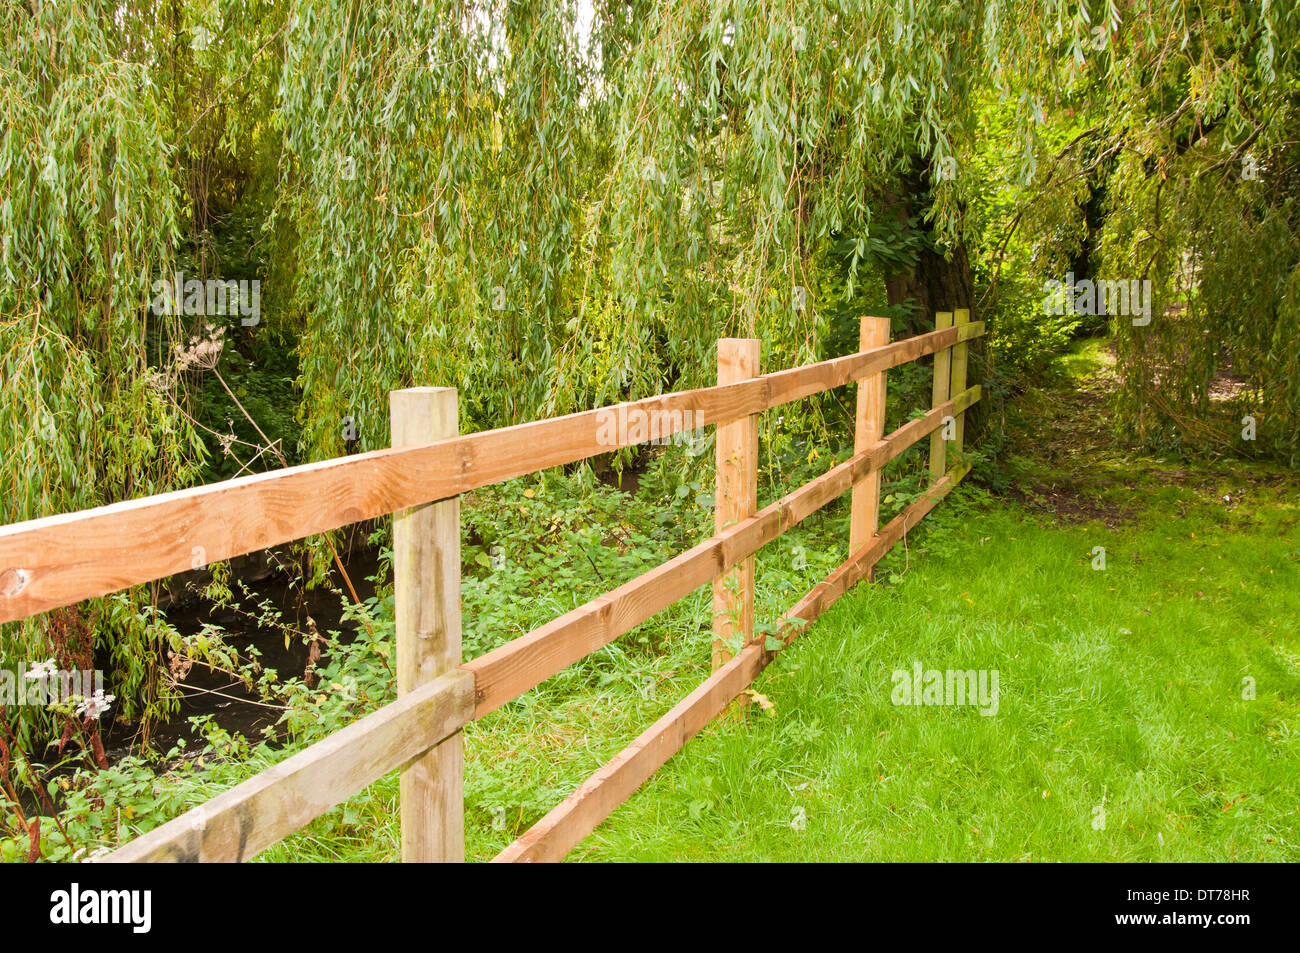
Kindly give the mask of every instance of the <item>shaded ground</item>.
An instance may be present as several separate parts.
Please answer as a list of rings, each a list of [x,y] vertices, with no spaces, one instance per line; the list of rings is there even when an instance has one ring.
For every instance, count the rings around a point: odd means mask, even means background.
[[[1116,384],[1112,355],[1101,340],[1083,342],[1063,363],[1061,376],[1053,382],[1029,391],[1011,404],[1004,423],[1011,451],[1006,464],[1011,485],[1006,494],[1032,512],[1047,514],[1064,524],[1084,524],[1097,520],[1112,528],[1131,522],[1144,507],[1149,497],[1174,486],[1191,490],[1198,500],[1234,510],[1275,499],[1279,490],[1293,490],[1296,477],[1280,467],[1227,460],[1189,465],[1173,458],[1152,457],[1118,445],[1109,409]]]

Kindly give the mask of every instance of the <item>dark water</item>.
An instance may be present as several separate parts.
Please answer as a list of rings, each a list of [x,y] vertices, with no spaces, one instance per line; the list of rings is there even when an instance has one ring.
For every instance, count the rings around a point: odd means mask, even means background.
[[[198,596],[207,578],[196,573],[178,585],[178,596],[165,610],[168,620],[185,636],[197,634],[208,624],[224,629],[226,641],[247,659],[250,646],[259,650],[262,667],[276,670],[281,679],[301,677],[307,667],[309,646],[301,635],[291,631],[287,646],[283,625],[307,634],[309,616],[322,636],[333,630],[341,631],[346,640],[355,629],[355,623],[342,621],[343,600],[352,600],[336,569],[331,581],[344,595],[324,586],[305,591],[290,560],[265,559],[245,560],[232,567],[230,586],[235,595],[233,601],[240,609],[214,605]],[[256,694],[224,672],[213,672],[195,663],[178,687],[182,696],[179,709],[167,722],[151,725],[149,742],[164,754],[183,737],[192,751],[199,739],[188,720],[195,715],[211,715],[214,722],[230,732],[243,734],[253,742],[263,739],[263,729],[276,724],[282,711],[262,706]],[[339,554],[360,600],[374,595],[374,584],[369,580],[378,570],[378,551],[359,545]],[[140,747],[139,725],[115,722],[105,736],[106,753],[111,762]],[[280,612],[277,626],[259,624],[266,603]],[[241,579],[252,592],[252,597],[243,596],[238,583]]]

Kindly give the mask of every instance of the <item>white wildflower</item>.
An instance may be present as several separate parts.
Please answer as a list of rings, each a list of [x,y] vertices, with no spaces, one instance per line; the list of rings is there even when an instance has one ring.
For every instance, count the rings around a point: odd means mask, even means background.
[[[27,671],[27,678],[32,680],[52,677],[55,675],[57,671],[55,661],[51,659],[35,663]]]
[[[98,689],[91,697],[79,703],[76,710],[78,714],[97,720],[107,710],[115,699],[115,695],[106,695],[102,689]]]

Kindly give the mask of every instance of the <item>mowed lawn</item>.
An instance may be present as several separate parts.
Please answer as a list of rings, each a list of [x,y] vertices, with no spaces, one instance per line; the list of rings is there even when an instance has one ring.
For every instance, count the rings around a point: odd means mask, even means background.
[[[873,584],[848,595],[774,662],[754,687],[775,706],[712,724],[572,853],[571,859],[661,861],[949,860],[1044,861],[1129,860],[1300,861],[1300,531],[1300,491],[1285,473],[1248,481],[1230,468],[1225,475],[1134,470],[1097,493],[1097,508],[1122,497],[1124,518],[1070,523],[1038,508],[963,489],[935,513],[941,529],[892,554]],[[894,705],[892,673],[918,663],[926,669],[998,670],[997,714],[983,717],[976,707]]]

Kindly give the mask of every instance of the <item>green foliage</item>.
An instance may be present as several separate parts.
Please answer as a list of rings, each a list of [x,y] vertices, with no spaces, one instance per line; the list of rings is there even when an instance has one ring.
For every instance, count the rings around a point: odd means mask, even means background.
[[[135,28],[137,11],[112,4],[4,4],[0,26],[7,40],[0,49],[0,236],[4,246],[0,275],[0,428],[7,437],[0,463],[0,522],[8,523],[158,492],[189,482],[199,455],[198,439],[168,396],[168,384],[153,363],[172,329],[145,316],[152,272],[165,266],[177,239],[179,194],[174,186],[162,93],[149,67],[122,45]],[[91,606],[102,650],[112,650],[114,683],[121,686],[122,713],[147,720],[165,712],[155,696],[155,630],[147,609],[147,594],[140,590]],[[47,658],[54,654],[43,625],[33,620],[0,628],[0,657],[6,660]]]
[[[1069,346],[1080,323],[1078,316],[1069,314],[1044,314],[1042,283],[1009,276],[1002,279],[996,310],[989,319],[993,329],[986,342],[989,358],[997,367],[999,375],[1023,386],[1026,382],[1041,379],[1055,361]]]
[[[1155,316],[1151,327],[1132,327],[1122,320],[1117,324],[1123,386],[1119,403],[1128,432],[1149,445],[1169,449],[1211,450],[1239,455],[1275,454],[1295,464],[1300,458],[1300,283],[1300,209],[1293,196],[1300,174],[1300,161],[1293,156],[1264,180],[1244,180],[1227,187],[1220,176],[1205,175],[1183,187],[1183,200],[1168,215],[1160,231],[1161,241],[1186,253],[1171,262],[1168,253],[1157,253]],[[1137,244],[1137,215],[1116,215],[1112,242]],[[1258,420],[1254,439],[1242,439],[1246,415]]]

